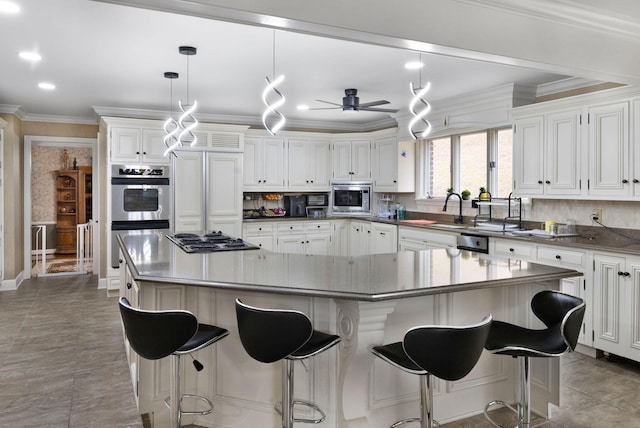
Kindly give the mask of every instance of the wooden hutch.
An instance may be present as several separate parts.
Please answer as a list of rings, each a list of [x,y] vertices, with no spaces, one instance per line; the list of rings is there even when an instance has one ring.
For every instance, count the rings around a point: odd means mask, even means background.
[[[90,166],[81,166],[76,169],[66,170],[60,170],[57,172],[56,183],[57,241],[56,254],[76,254],[77,225],[85,223],[92,218],[92,172]]]

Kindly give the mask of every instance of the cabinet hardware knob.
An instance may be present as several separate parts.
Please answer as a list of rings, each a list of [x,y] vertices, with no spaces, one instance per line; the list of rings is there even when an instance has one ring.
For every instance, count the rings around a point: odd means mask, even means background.
[[[123,260],[121,259],[119,259],[119,264],[122,264],[123,262]]]
[[[620,271],[619,270],[617,274],[620,276],[623,276],[624,274],[624,272]]]
[[[259,227],[259,231],[263,230],[261,229],[263,228]]]
[[[138,155],[141,153],[138,151],[135,153]]]
[[[320,228],[322,226],[318,225],[317,224],[317,228]]]
[[[543,184],[543,181],[542,180],[538,180],[538,184]]]
[[[630,275],[630,273],[628,272],[624,272],[624,276],[625,276],[629,277]]]
[[[550,184],[550,182],[551,181],[547,180],[546,179],[545,184]]]
[[[314,180],[310,180],[310,183],[313,184],[314,182]]]
[[[640,180],[636,179],[633,179],[633,183],[639,183],[640,181]]]
[[[146,155],[147,154],[146,150],[144,153],[143,151],[143,155]]]
[[[560,255],[556,255],[555,257],[558,261],[559,259],[560,261],[561,257]]]
[[[128,288],[126,289],[130,289],[132,288],[132,284],[131,282],[127,282],[126,287]]]
[[[514,252],[515,251],[514,248],[509,248],[510,253],[511,252]]]
[[[628,182],[628,180],[627,179],[623,179],[622,182],[623,184],[627,184]]]

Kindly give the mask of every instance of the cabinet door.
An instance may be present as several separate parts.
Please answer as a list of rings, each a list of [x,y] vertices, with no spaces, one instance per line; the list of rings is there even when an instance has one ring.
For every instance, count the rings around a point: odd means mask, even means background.
[[[306,190],[309,186],[309,179],[310,171],[308,171],[307,162],[307,149],[310,143],[305,140],[289,140],[288,145],[288,189],[293,191]]]
[[[241,189],[242,171],[242,157],[240,153],[206,153],[207,200],[207,230],[220,230],[238,237],[241,233],[242,217],[242,193]]]
[[[150,162],[156,164],[168,164],[170,161],[169,156],[164,156],[164,154],[166,147],[163,141],[166,134],[164,130],[144,129],[142,131],[142,156],[141,160],[144,162]]]
[[[397,251],[397,226],[377,223],[371,223],[371,242],[370,246],[371,254],[396,253]]]
[[[301,234],[295,234],[291,235],[279,235],[277,239],[277,250],[279,253],[300,254],[304,254],[305,250],[305,235]]]
[[[141,132],[139,128],[119,128],[115,127],[110,130],[110,139],[111,161],[114,162],[139,162],[140,157],[141,137]]]
[[[589,108],[589,187],[588,191],[589,195],[606,197],[619,196],[626,196],[630,194],[629,173],[629,158],[628,102],[612,104]]]
[[[375,141],[373,155],[373,176],[375,192],[393,192],[397,191],[397,179],[398,173],[397,166],[397,143],[395,137],[390,137],[381,139]]]
[[[352,142],[352,147],[351,151],[352,155],[352,180],[357,181],[366,181],[371,180],[371,144],[369,140],[357,140]]]
[[[546,115],[546,127],[544,191],[549,195],[581,195],[582,191],[581,186],[581,110],[573,110]]]
[[[565,278],[561,280],[560,291],[581,298],[587,303],[587,311],[591,305],[590,300],[586,295],[586,290],[585,279],[582,275],[581,277],[569,278]],[[585,314],[578,339],[578,342],[587,346],[592,346],[591,334],[588,334],[591,330],[589,321],[590,317]],[[588,311],[589,316],[591,311]]]
[[[513,185],[514,195],[521,196],[542,195],[544,191],[543,180],[543,140],[544,136],[543,127],[543,115],[534,117],[515,120],[514,124],[513,177],[514,184]]]
[[[311,171],[309,187],[309,190],[318,191],[328,191],[330,187],[331,171],[331,160],[330,143],[327,141],[317,141],[311,143],[307,150],[307,168]],[[289,164],[296,161],[289,158]]]
[[[264,140],[263,181],[263,189],[266,190],[273,191],[284,190],[285,186],[285,173],[284,169],[285,161],[284,139],[269,138]]]
[[[633,156],[633,166],[631,178],[632,195],[636,197],[640,197],[640,99],[634,100],[632,105],[633,117],[632,130],[633,128],[633,136],[630,145]]]
[[[594,255],[594,273],[593,277],[594,291],[594,306],[593,317],[594,339],[593,346],[599,349],[619,355],[624,355],[627,348],[621,335],[623,311],[622,301],[624,276],[625,258],[606,255]]]
[[[244,142],[243,165],[243,190],[248,191],[256,191],[261,189],[263,177],[262,176],[262,147],[260,138],[246,137]]]
[[[177,233],[182,232],[187,232],[200,233],[204,231],[204,187],[203,158],[202,153],[180,151],[175,161],[173,184],[174,188],[175,224],[175,230]]]
[[[352,168],[351,141],[341,141],[333,143],[332,159],[333,169],[333,176],[334,180],[343,180],[348,181],[352,180]]]
[[[627,349],[624,356],[635,361],[640,361],[640,258],[628,257],[625,273],[624,298],[625,312],[624,324],[625,328],[623,334],[627,341]],[[630,275],[626,276],[627,272]]]
[[[308,233],[305,237],[305,253],[312,255],[332,255],[331,244],[331,233]]]

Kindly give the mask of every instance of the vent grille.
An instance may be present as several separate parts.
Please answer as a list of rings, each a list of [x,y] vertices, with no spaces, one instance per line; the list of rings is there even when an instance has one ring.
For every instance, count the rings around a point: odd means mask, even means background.
[[[231,149],[240,150],[240,134],[236,133],[228,133],[212,132],[210,135],[210,148]]]

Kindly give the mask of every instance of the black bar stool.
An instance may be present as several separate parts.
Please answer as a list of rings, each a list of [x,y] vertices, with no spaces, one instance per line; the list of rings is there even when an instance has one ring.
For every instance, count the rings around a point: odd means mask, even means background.
[[[450,381],[459,380],[468,374],[475,366],[482,353],[492,320],[492,316],[488,313],[479,324],[465,326],[444,326],[432,325],[415,327],[407,331],[402,342],[398,342],[382,346],[377,346],[372,349],[373,354],[400,369],[420,377],[421,417],[403,419],[392,424],[390,428],[394,428],[406,423],[419,422],[421,428],[431,428],[440,424],[433,419],[433,389],[431,381],[431,375]]]
[[[529,357],[558,357],[575,349],[585,312],[585,304],[583,300],[577,297],[550,290],[546,290],[538,293],[532,298],[531,305],[533,312],[545,325],[546,329],[530,329],[504,322],[498,321],[493,322],[485,347],[489,351],[496,354],[509,355],[519,360],[519,398],[514,407],[500,400],[491,401],[486,406],[484,412],[486,418],[495,426],[501,428],[488,414],[489,408],[494,405],[501,405],[505,406],[518,415],[518,427],[528,428],[530,423],[530,392],[531,386]]]
[[[184,354],[190,354],[214,343],[228,335],[228,329],[206,324],[199,324],[196,317],[190,312],[182,310],[158,311],[150,311],[133,308],[127,299],[123,297],[119,301],[120,310],[126,336],[132,348],[137,354],[146,359],[153,360],[160,359],[171,355],[171,361],[172,373],[170,381],[172,393],[178,400],[172,401],[170,399],[164,400],[171,410],[171,426],[175,428],[180,427],[182,415],[189,414],[207,415],[213,411],[213,403],[205,397],[189,394],[182,394],[180,390],[180,357]],[[183,398],[193,398],[203,401],[208,405],[208,409],[201,411],[182,411],[182,404]],[[204,366],[194,359],[194,365],[199,372]]]
[[[266,309],[249,306],[236,299],[236,309],[239,335],[243,346],[249,356],[258,361],[265,363],[272,363],[283,359],[282,376],[282,402],[276,404],[275,409],[282,417],[282,428],[292,428],[294,422],[311,423],[317,424],[326,420],[326,413],[315,404],[293,398],[294,378],[293,361],[306,359],[322,352],[334,346],[342,340],[339,336],[320,332],[313,329],[311,321],[307,315],[299,311]],[[306,406],[318,412],[322,417],[316,419],[299,419],[294,417],[294,408],[295,404]]]

